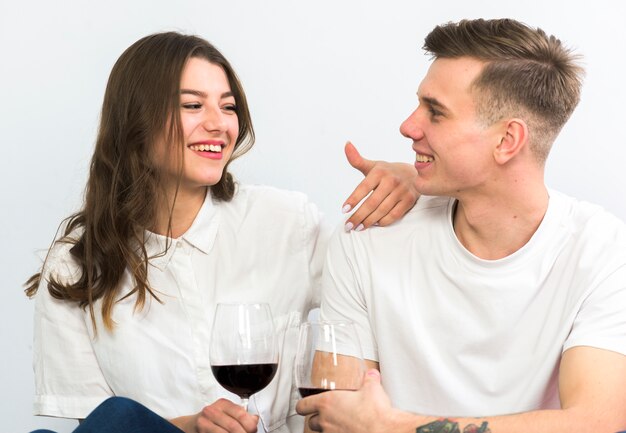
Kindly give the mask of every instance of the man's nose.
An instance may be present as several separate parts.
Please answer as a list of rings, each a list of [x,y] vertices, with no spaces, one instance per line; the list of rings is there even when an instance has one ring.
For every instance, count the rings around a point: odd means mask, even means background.
[[[419,112],[417,108],[413,113],[412,113],[404,120],[400,126],[400,133],[404,136],[413,140],[418,140],[422,138],[424,134],[421,125],[421,121],[419,117]]]

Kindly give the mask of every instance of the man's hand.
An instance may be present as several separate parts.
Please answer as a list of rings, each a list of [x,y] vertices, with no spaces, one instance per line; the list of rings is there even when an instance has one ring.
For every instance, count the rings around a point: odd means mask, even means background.
[[[308,425],[314,430],[326,433],[432,432],[457,430],[464,433],[489,432],[525,433],[531,431],[561,432],[565,433],[610,432],[623,431],[626,426],[626,393],[624,389],[626,374],[626,357],[620,353],[586,346],[576,346],[565,351],[562,357],[559,375],[561,409],[540,409],[506,415],[482,417],[458,417],[447,419],[413,414],[392,408],[389,399],[381,387],[379,373],[375,370],[369,370],[361,389],[357,391],[331,391],[300,400],[296,408],[299,414],[312,416]]]
[[[390,399],[382,388],[378,370],[370,369],[366,374],[362,387],[357,391],[332,391],[305,398],[299,401],[296,407],[297,412],[301,415],[312,415],[309,419],[309,426],[312,430],[327,433],[369,433],[388,432],[401,433],[404,425],[410,426],[407,431],[414,432],[416,426],[420,425],[420,420],[418,416],[402,412],[392,408]]]
[[[247,413],[242,407],[226,399],[220,399],[213,403],[203,408],[201,412],[195,415],[177,418],[169,421],[176,426],[187,433],[255,433],[257,430],[258,416]]]
[[[345,214],[351,210],[370,193],[370,195],[349,218],[346,224],[346,231],[354,229],[359,231],[369,227],[375,223],[381,226],[386,226],[400,219],[412,208],[420,195],[415,188],[415,179],[418,174],[412,165],[404,163],[390,163],[383,161],[374,161],[363,158],[353,144],[349,142],[345,144],[345,153],[349,163],[366,177],[355,189],[345,202],[342,210]]]

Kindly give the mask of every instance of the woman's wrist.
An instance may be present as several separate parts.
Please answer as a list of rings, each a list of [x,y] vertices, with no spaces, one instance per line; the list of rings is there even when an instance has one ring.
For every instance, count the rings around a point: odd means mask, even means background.
[[[190,415],[186,416],[183,416],[167,420],[171,423],[178,428],[186,433],[195,433],[195,420],[198,415]]]

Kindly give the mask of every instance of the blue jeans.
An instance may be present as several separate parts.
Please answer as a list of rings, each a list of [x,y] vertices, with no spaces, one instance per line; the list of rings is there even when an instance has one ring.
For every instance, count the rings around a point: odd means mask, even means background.
[[[176,427],[168,421],[153,412],[144,406],[130,399],[122,397],[111,397],[103,402],[89,414],[72,433],[181,433],[181,430]],[[30,433],[55,433],[49,430],[37,430]]]

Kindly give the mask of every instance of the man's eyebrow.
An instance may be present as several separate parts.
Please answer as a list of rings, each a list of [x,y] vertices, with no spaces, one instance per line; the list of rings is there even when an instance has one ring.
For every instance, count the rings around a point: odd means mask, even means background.
[[[181,89],[180,92],[181,95],[186,94],[192,95],[203,98],[207,98],[208,95],[204,92],[199,90],[189,89]],[[233,97],[234,95],[232,91],[227,91],[229,92],[225,92],[221,95],[221,99],[223,99],[229,97]]]
[[[438,100],[436,98],[423,96],[418,98],[432,107],[440,109],[438,110],[446,111],[448,110],[446,106]]]

